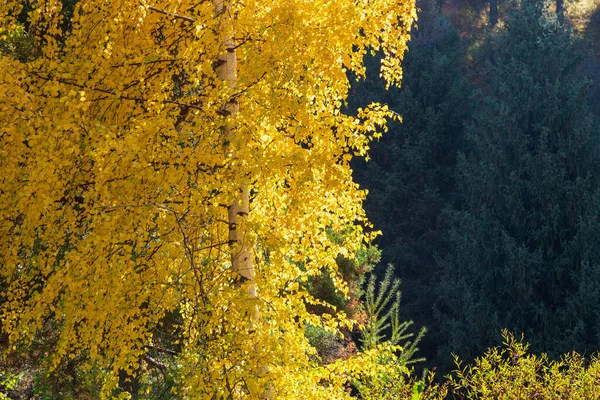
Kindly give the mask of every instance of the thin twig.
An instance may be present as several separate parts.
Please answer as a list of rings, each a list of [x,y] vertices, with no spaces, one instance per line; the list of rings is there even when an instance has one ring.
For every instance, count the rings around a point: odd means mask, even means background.
[[[167,104],[172,104],[193,109],[202,110],[202,107],[192,104],[188,104],[175,101],[171,100],[151,100],[143,98],[123,95],[119,95],[109,90],[98,88],[90,87],[66,80],[59,78],[54,78],[50,76],[43,76],[35,72],[31,72],[31,74],[41,79],[49,81],[53,81],[64,84],[69,85],[83,89],[107,94],[117,97],[119,99],[137,101],[141,102],[145,102],[154,101]]]
[[[163,374],[168,369],[167,365],[157,360],[156,360],[149,356],[144,354],[143,356],[142,354],[142,359],[151,366],[156,368],[160,370]]]
[[[146,345],[143,347],[154,350],[175,356],[179,354],[176,351],[159,347],[157,346],[150,345]]]
[[[157,8],[152,6],[148,6],[148,9],[155,12],[165,15],[170,16],[174,18],[181,19],[188,22],[196,22],[196,19],[186,16],[174,13],[173,13],[163,10]]]
[[[236,99],[247,91],[255,85],[257,84],[265,77],[266,73],[265,71],[257,80],[253,82],[248,85],[242,90],[232,95],[230,101]]]

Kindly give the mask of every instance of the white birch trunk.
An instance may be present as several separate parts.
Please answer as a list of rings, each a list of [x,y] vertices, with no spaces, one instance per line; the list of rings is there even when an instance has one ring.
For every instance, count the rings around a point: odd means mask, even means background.
[[[239,276],[242,281],[250,281],[249,292],[251,298],[256,299],[255,275],[250,246],[245,242],[242,227],[243,219],[249,214],[249,192],[247,184],[243,184],[233,203],[228,207],[229,239],[229,243],[232,250],[232,268]],[[237,64],[231,17],[226,5],[223,0],[214,0],[213,4],[217,15],[221,17],[221,24],[225,34],[223,41],[223,52],[219,55],[219,59],[215,68],[218,78],[225,82],[233,89],[237,83]],[[231,151],[230,144],[235,141],[232,122],[240,110],[237,100],[231,100],[221,108],[221,113],[226,116],[227,121],[222,129],[223,145],[226,156]],[[252,317],[254,323],[258,317],[257,308]]]
[[[250,318],[250,334],[254,331],[259,319],[254,266],[251,253],[251,246],[245,241],[243,229],[243,219],[249,214],[249,186],[245,183],[241,186],[233,203],[228,208],[229,239],[232,261],[232,269],[239,277],[242,282],[248,282],[249,301],[253,302]],[[235,88],[237,81],[237,63],[232,22],[232,17],[228,9],[228,4],[223,0],[213,0],[213,5],[217,16],[221,17],[221,26],[225,33],[223,41],[223,51],[220,55],[215,70],[219,79],[227,83],[231,89]],[[235,141],[234,134],[234,126],[232,122],[239,111],[239,105],[237,100],[232,100],[222,107],[220,112],[226,116],[227,121],[222,129],[223,145],[226,156],[231,152],[230,144]],[[274,396],[270,384],[259,397],[263,399],[270,399]],[[255,366],[257,375],[263,377],[268,373],[268,368],[264,365]]]

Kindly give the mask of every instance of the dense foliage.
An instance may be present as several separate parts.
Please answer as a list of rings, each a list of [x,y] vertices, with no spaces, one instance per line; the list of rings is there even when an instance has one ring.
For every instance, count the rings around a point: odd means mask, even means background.
[[[363,55],[369,50],[383,52],[382,70],[389,85],[398,85],[402,75],[400,65],[416,12],[413,1],[275,1],[267,5],[251,1],[80,1],[68,10],[60,0],[32,1],[0,1],[0,227],[0,316],[6,349],[30,355],[48,371],[73,371],[65,376],[90,377],[102,397],[144,395],[150,381],[166,371],[175,381],[172,394],[194,398],[348,398],[347,386],[357,377],[376,378],[382,371],[376,363],[380,353],[393,362],[397,348],[383,344],[326,368],[314,357],[315,351],[305,336],[306,326],[317,326],[335,334],[353,324],[344,312],[314,314],[309,306],[326,304],[310,293],[308,280],[323,273],[332,279],[332,290],[346,295],[349,289],[336,262],[340,256],[352,257],[371,237],[361,204],[365,195],[352,180],[349,162],[354,155],[364,155],[372,138],[380,135],[392,113],[376,102],[352,116],[340,111],[350,87],[346,72],[364,75]]]
[[[600,149],[599,91],[600,85],[600,0],[561,2],[523,1],[418,0],[419,23],[406,44],[416,11],[411,0],[319,1],[148,1],[0,0],[0,398],[252,399],[256,398],[465,399],[598,398],[600,333]]]
[[[573,350],[584,352],[600,349],[600,259],[595,247],[599,240],[600,141],[598,120],[586,109],[587,83],[576,71],[582,56],[573,35],[537,4],[529,4],[513,12],[505,22],[505,28],[494,38],[484,72],[485,80],[474,98],[476,106],[467,128],[468,150],[460,156],[456,172],[459,207],[451,211],[448,255],[444,258],[438,290],[440,296],[438,320],[447,340],[442,352],[454,352],[469,359],[495,343],[500,329],[507,328],[514,332],[524,332],[535,350],[549,352],[553,355]]]
[[[472,365],[463,367],[458,361],[458,369],[455,376],[451,378],[450,382],[453,387],[455,398],[462,399],[504,399],[508,400],[543,399],[600,399],[600,361],[596,357],[586,360],[580,355],[576,353],[566,353],[557,361],[550,360],[546,354],[536,355],[528,353],[529,346],[507,332],[503,332],[504,342],[503,347],[495,347],[487,351],[484,356],[478,357]]]
[[[460,70],[462,47],[457,31],[452,27],[449,20],[441,15],[435,0],[420,5],[419,29],[414,33],[405,62],[406,67],[402,88],[383,92],[383,83],[377,75],[373,64],[366,81],[358,83],[350,105],[359,106],[381,96],[391,109],[402,115],[402,123],[391,124],[389,132],[372,145],[369,162],[355,161],[355,174],[357,181],[370,190],[365,205],[369,219],[384,235],[377,240],[382,252],[383,265],[394,263],[396,274],[402,279],[404,296],[401,314],[404,319],[414,320],[417,326],[428,326],[429,332],[424,338],[422,355],[430,359],[435,356],[433,340],[437,337],[436,322],[431,311],[434,286],[437,275],[436,257],[445,252],[445,216],[443,211],[452,199],[455,184],[454,171],[457,151],[463,146],[463,120],[469,116],[469,100],[470,85]]]

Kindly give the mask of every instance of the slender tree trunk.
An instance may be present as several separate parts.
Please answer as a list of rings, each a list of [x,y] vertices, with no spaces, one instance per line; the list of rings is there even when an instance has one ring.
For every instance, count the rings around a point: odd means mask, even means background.
[[[254,282],[255,273],[250,248],[244,239],[244,233],[241,228],[243,220],[249,214],[249,192],[247,184],[243,184],[239,189],[238,196],[228,208],[229,238],[229,243],[232,250],[232,268],[243,281],[250,281],[249,294],[254,300],[256,297],[256,286]],[[222,29],[224,30],[223,49],[215,68],[218,78],[226,82],[232,90],[237,85],[237,63],[231,17],[226,5],[223,0],[212,0],[217,15],[222,19]],[[227,120],[222,129],[223,146],[226,157],[232,152],[231,143],[235,142],[233,120],[239,111],[239,105],[236,99],[232,99],[222,107],[221,114],[225,115]],[[258,312],[257,307],[253,313],[251,324],[255,323],[258,318]]]
[[[564,21],[564,0],[556,0],[556,11],[557,17],[560,23],[563,23]]]
[[[251,246],[245,240],[243,228],[243,221],[249,212],[249,191],[248,184],[244,183],[239,189],[238,194],[233,203],[228,208],[229,242],[231,249],[232,270],[237,274],[242,282],[249,282],[248,289],[250,300],[254,302],[251,313],[249,334],[253,332],[258,322],[259,316],[254,266],[251,253]],[[237,65],[232,18],[225,0],[213,0],[213,5],[217,16],[221,18],[221,25],[224,34],[223,43],[224,48],[219,57],[215,68],[218,78],[225,82],[233,89],[237,84]],[[225,115],[227,120],[222,129],[223,147],[226,157],[232,152],[231,144],[235,142],[234,126],[231,122],[239,111],[239,104],[236,99],[231,99],[221,108],[221,114]],[[255,373],[262,378],[268,373],[268,368],[264,365],[255,365]],[[268,385],[259,398],[269,400],[273,397],[272,386]]]
[[[489,16],[489,23],[492,27],[496,25],[498,21],[498,0],[489,0],[490,7]]]

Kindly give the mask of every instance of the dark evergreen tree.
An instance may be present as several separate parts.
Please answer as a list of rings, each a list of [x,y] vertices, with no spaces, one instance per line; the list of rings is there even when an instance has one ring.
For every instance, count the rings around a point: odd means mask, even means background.
[[[489,0],[489,4],[490,8],[489,13],[489,23],[491,26],[495,26],[498,22],[498,0]]]
[[[536,351],[546,351],[552,355],[573,350],[588,352],[600,349],[600,253],[596,248],[600,242],[598,181],[600,177],[599,126],[586,108],[586,83],[576,71],[582,56],[573,35],[558,22],[555,15],[550,16],[543,5],[530,2],[512,12],[505,22],[505,28],[491,39],[491,60],[485,68],[484,84],[475,98],[476,109],[467,131],[470,151],[459,157],[457,179],[461,205],[450,215],[451,227],[448,233],[450,244],[449,255],[442,260],[443,274],[438,287],[437,319],[447,344],[439,349],[440,359],[451,361],[448,356],[452,351],[467,360],[499,342],[502,327],[524,335]]]
[[[434,299],[431,295],[434,281],[437,275],[435,255],[444,253],[445,232],[440,219],[442,210],[446,208],[455,189],[454,171],[457,149],[462,139],[463,122],[468,114],[469,85],[460,70],[462,51],[459,36],[447,19],[441,16],[435,1],[420,3],[419,29],[414,32],[404,64],[405,75],[401,89],[386,91],[384,85],[378,78],[377,63],[372,62],[367,81],[356,86],[356,94],[351,105],[356,107],[374,101],[383,102],[402,115],[403,122],[391,125],[390,130],[379,142],[373,143],[370,153],[371,161],[355,163],[355,176],[358,182],[370,191],[365,206],[369,219],[384,233],[378,240],[383,259],[381,266],[391,263],[395,265],[395,274],[402,279],[404,296],[400,312],[402,320],[414,320],[416,326],[427,326],[429,332],[423,339],[419,355],[432,359],[437,338],[432,312]]]

